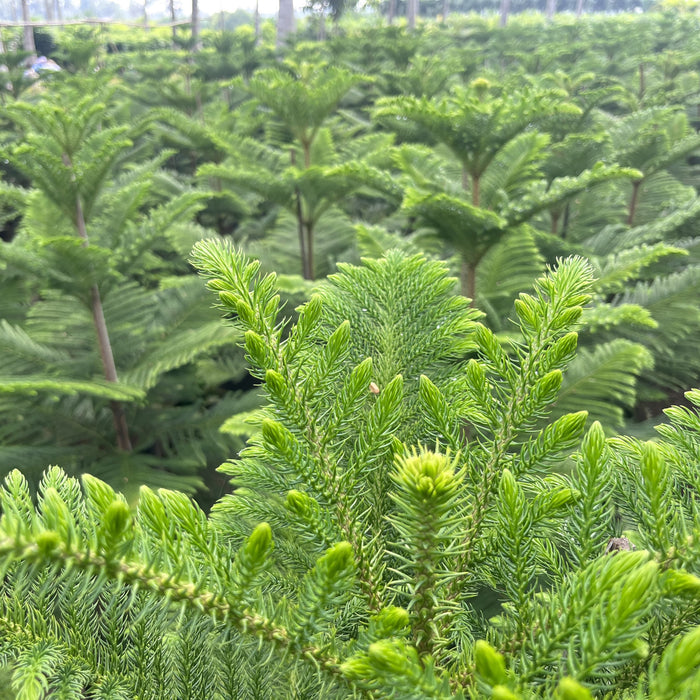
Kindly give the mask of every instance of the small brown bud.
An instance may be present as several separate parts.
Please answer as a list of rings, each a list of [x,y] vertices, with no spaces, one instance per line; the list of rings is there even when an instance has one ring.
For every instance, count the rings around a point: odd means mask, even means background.
[[[375,382],[370,382],[369,387],[370,392],[376,395],[380,394],[380,390],[378,386]]]
[[[631,551],[635,549],[635,546],[625,537],[614,537],[610,538],[605,549],[605,554],[615,553],[621,551]]]

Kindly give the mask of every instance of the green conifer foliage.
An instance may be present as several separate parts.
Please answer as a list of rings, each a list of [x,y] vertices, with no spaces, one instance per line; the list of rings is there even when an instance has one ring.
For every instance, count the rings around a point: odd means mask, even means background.
[[[195,246],[194,259],[225,312],[243,331],[250,368],[263,383],[267,404],[258,414],[258,429],[240,458],[225,466],[236,487],[207,517],[184,493],[143,487],[135,511],[106,484],[86,474],[79,483],[54,466],[46,472],[35,503],[20,472],[11,473],[0,492],[0,560],[4,577],[0,597],[1,650],[17,697],[108,698],[286,698],[692,698],[700,680],[700,581],[696,505],[700,391],[687,394],[692,407],[671,409],[656,445],[628,438],[607,439],[599,423],[585,430],[586,412],[546,419],[577,344],[576,326],[590,297],[591,269],[581,258],[566,259],[536,282],[532,295],[522,294],[514,308],[523,341],[508,354],[455,289],[443,264],[396,252],[358,267],[344,266],[302,308],[294,325],[282,319],[275,278],[228,246],[206,241]]]
[[[424,148],[404,147],[396,156],[397,166],[410,176],[402,205],[408,214],[434,230],[460,255],[462,292],[472,300],[477,298],[478,267],[488,253],[509,235],[509,245],[529,235],[519,227],[543,210],[556,211],[575,195],[595,185],[619,178],[632,178],[642,175],[638,171],[596,162],[588,169],[580,168],[545,180],[542,166],[550,139],[542,130],[556,120],[579,119],[584,112],[568,99],[564,90],[539,88],[511,91],[504,85],[495,85],[480,77],[465,88],[453,88],[449,96],[432,99],[409,97],[379,99],[375,116],[381,124],[410,139],[445,146],[457,161],[461,172],[457,177],[441,156]]]
[[[349,191],[349,186],[331,172],[315,166],[313,148],[322,127],[336,109],[341,100],[350,89],[367,78],[343,68],[305,63],[297,64],[288,62],[284,70],[273,68],[259,70],[249,80],[246,87],[260,107],[274,117],[265,127],[286,150],[291,167],[285,174],[286,186],[275,188],[278,200],[281,191],[285,202],[293,206],[298,228],[299,247],[302,264],[302,273],[305,279],[314,279],[314,227],[322,211]],[[260,191],[260,184],[272,190],[265,180],[265,173],[258,172],[252,187],[253,191]],[[319,178],[328,179],[330,192],[324,197],[318,183]],[[240,173],[233,172],[233,178],[240,181]],[[285,192],[291,185],[292,194]]]
[[[89,95],[70,108],[65,103],[15,104],[9,112],[21,128],[25,139],[8,155],[33,184],[21,201],[22,224],[16,239],[0,248],[0,264],[8,274],[0,281],[2,317],[0,324],[0,469],[4,474],[20,466],[35,487],[48,460],[59,459],[69,474],[89,470],[134,496],[140,483],[194,490],[203,483],[197,472],[209,462],[219,463],[232,443],[217,431],[225,416],[203,400],[202,386],[209,386],[196,365],[197,358],[235,343],[236,334],[222,328],[207,302],[206,293],[181,260],[205,231],[187,222],[201,207],[199,195],[187,190],[158,207],[152,190],[168,151],[125,170],[123,160],[133,152],[128,126],[117,124],[108,106]]]

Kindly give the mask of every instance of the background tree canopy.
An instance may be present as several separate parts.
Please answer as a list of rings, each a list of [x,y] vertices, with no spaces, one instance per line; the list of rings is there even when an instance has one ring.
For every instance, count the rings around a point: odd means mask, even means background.
[[[564,377],[554,416],[584,407],[611,433],[625,428],[648,436],[663,407],[697,383],[700,361],[696,348],[700,336],[697,179],[699,66],[698,20],[693,14],[560,18],[551,24],[532,14],[498,29],[495,18],[454,16],[447,25],[427,24],[412,32],[348,18],[326,42],[299,41],[277,51],[271,25],[257,41],[253,27],[204,32],[202,50],[173,49],[168,33],[121,34],[119,30],[68,28],[52,32],[49,49],[65,69],[36,78],[24,73],[22,52],[7,55],[2,172],[2,324],[0,468],[21,466],[36,477],[51,459],[73,474],[87,469],[129,492],[144,482],[193,490],[221,482],[212,470],[251,433],[244,419],[262,400],[243,361],[239,335],[221,331],[185,258],[196,240],[225,237],[260,259],[263,269],[278,271],[289,312],[342,260],[378,257],[393,247],[444,259],[507,353],[516,353],[522,339],[510,320],[513,301],[558,257],[575,253],[590,259],[596,280],[580,331],[580,350]]]
[[[3,32],[6,68],[0,89],[0,476],[0,661],[8,695],[24,698],[534,698],[697,698],[700,692],[700,539],[698,509],[700,334],[700,19],[693,11],[605,16],[518,14],[503,27],[494,13],[388,26],[380,16],[343,15],[320,42],[317,16],[283,38],[272,25],[208,28],[194,38],[188,30],[66,27],[35,36],[63,69],[49,72],[22,50],[19,30]]]

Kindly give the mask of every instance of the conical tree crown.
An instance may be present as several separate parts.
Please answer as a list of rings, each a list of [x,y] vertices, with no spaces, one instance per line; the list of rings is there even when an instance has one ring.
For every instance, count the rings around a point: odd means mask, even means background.
[[[110,126],[105,118],[106,105],[89,95],[76,104],[29,103],[13,104],[8,110],[9,115],[24,131],[24,142],[14,150],[14,163],[72,222],[76,222],[76,201],[80,201],[85,221],[89,221],[94,204],[116,162],[132,144],[126,136],[128,126]]]
[[[485,79],[477,79],[468,87],[453,90],[450,96],[437,100],[420,99],[409,97],[380,100],[376,115],[383,123],[391,128],[393,119],[408,119],[420,125],[431,139],[448,147],[472,177],[479,177],[487,168],[495,156],[505,145],[519,134],[533,127],[543,117],[563,113],[579,113],[578,107],[565,101],[563,91],[526,89],[514,92],[500,92]]]
[[[366,79],[343,68],[308,64],[288,65],[287,71],[274,68],[264,69],[256,72],[250,80],[247,87],[251,94],[283,124],[302,145],[309,147],[324,122],[335,109],[340,101],[353,86]]]

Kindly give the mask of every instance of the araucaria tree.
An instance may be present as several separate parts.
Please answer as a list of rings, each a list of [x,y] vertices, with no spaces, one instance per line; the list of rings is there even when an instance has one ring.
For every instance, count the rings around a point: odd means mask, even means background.
[[[267,69],[257,71],[246,85],[261,111],[265,112],[269,130],[278,132],[279,155],[274,159],[279,162],[284,159],[290,166],[282,172],[265,172],[263,159],[258,148],[255,161],[240,166],[243,153],[234,153],[234,166],[205,166],[200,173],[231,183],[240,190],[250,190],[270,201],[293,210],[296,219],[303,278],[310,280],[315,278],[314,233],[320,215],[334,202],[346,195],[352,188],[352,184],[338,183],[338,177],[318,167],[326,164],[314,162],[314,149],[323,127],[348,91],[364,78],[345,69],[308,64],[290,65],[285,70]]]
[[[13,104],[7,111],[22,130],[22,143],[8,152],[8,158],[32,183],[31,189],[13,188],[23,224],[12,242],[0,246],[2,317],[0,330],[0,469],[5,473],[21,464],[34,487],[48,461],[59,460],[69,474],[89,471],[129,492],[144,483],[192,491],[203,483],[197,472],[213,457],[214,466],[228,453],[217,430],[224,418],[204,403],[196,361],[235,343],[235,334],[222,328],[201,287],[182,259],[205,232],[187,221],[201,208],[199,195],[188,190],[164,204],[152,199],[153,184],[168,151],[124,169],[123,159],[135,153],[127,126],[116,124],[109,105],[90,96],[70,104]]]
[[[1,491],[0,556],[5,577],[0,599],[1,648],[19,697],[106,698],[560,698],[695,698],[700,684],[700,551],[697,512],[700,418],[695,409],[671,408],[657,444],[626,438],[609,439],[582,411],[546,420],[577,344],[576,324],[590,298],[591,270],[581,258],[563,260],[515,302],[520,339],[508,354],[455,287],[443,264],[395,252],[357,267],[345,265],[301,309],[294,325],[282,320],[275,279],[228,246],[205,241],[195,246],[194,259],[225,312],[243,332],[252,373],[263,383],[267,403],[252,424],[253,437],[241,457],[224,467],[237,489],[217,502],[209,518],[181,492],[142,488],[136,512],[107,485],[88,475],[79,483],[56,468],[48,469],[34,504],[22,475],[13,471]],[[700,391],[687,396],[699,408]]]
[[[445,146],[456,160],[461,172],[461,187],[445,181],[445,165],[426,167],[424,149],[418,146],[413,154],[408,146],[397,160],[400,166],[415,182],[405,190],[404,207],[409,214],[430,227],[457,252],[461,259],[460,277],[463,293],[473,301],[477,298],[476,282],[478,266],[487,254],[508,234],[517,235],[519,226],[543,210],[557,205],[595,184],[616,178],[640,175],[637,171],[597,164],[597,168],[576,173],[576,177],[560,178],[548,184],[547,191],[534,191],[536,182],[542,178],[540,167],[550,136],[537,131],[538,124],[559,118],[569,118],[580,115],[579,107],[567,100],[561,90],[527,88],[513,91],[478,78],[466,88],[454,89],[450,96],[431,100],[405,96],[380,100],[375,115],[381,123],[400,132],[406,129],[406,122],[415,124],[417,131],[414,135]],[[435,172],[441,179],[430,177]]]

